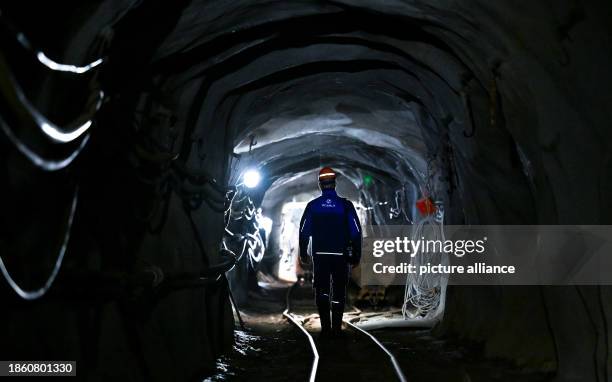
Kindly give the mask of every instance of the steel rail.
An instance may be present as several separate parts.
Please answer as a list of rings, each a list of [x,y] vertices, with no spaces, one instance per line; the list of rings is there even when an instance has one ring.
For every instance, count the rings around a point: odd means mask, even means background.
[[[407,382],[406,378],[398,362],[393,354],[378,340],[375,336],[347,320],[343,320],[346,324],[367,336],[381,349],[388,355],[396,373],[398,378],[401,382]]]
[[[290,312],[289,296],[292,290],[295,286],[295,283],[288,291],[286,301],[286,308],[282,315],[299,328],[308,339],[313,354],[313,358],[312,365],[309,380],[309,382],[315,382],[318,365],[320,357],[312,336],[304,327],[302,323],[297,320]]]
[[[313,361],[309,381],[311,382],[315,382],[318,365],[320,357],[313,338],[311,334],[305,329],[303,325],[294,315],[290,313],[290,296],[291,290],[295,287],[295,283],[288,291],[286,301],[286,308],[282,315],[285,317],[300,329],[308,338],[313,354]],[[357,331],[365,335],[375,343],[389,358],[396,374],[400,382],[408,382],[396,358],[375,336],[343,318],[343,320],[346,324]]]

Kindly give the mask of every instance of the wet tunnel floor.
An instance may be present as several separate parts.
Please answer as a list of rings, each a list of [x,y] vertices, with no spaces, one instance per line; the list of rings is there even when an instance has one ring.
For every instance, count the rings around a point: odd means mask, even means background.
[[[249,306],[244,309],[242,314],[246,327],[242,331],[238,326],[235,335],[236,343],[232,352],[217,361],[217,372],[206,381],[308,381],[312,362],[312,352],[304,334],[282,316],[288,287],[265,289],[262,294],[250,295]],[[395,355],[408,381],[432,381],[469,382],[473,381],[526,382],[552,381],[551,375],[516,368],[507,362],[485,360],[477,347],[439,339],[432,336],[429,330],[401,329],[383,329],[370,332]],[[388,358],[365,336],[348,329],[345,338],[322,341],[318,339],[318,319],[311,315],[306,320],[306,327],[313,336],[321,357],[317,377],[317,381],[360,381],[397,380]],[[292,311],[305,316],[315,312],[310,289],[305,287],[293,292]]]

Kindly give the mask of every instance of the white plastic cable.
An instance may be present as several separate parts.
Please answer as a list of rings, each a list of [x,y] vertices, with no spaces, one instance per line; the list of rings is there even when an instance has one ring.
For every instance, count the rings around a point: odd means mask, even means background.
[[[39,128],[48,138],[55,142],[62,143],[70,143],[77,139],[86,132],[87,132],[92,125],[93,121],[90,119],[77,123],[66,130],[53,123],[42,114],[38,110],[27,98],[15,80],[13,80],[13,85],[15,88],[14,94],[19,100],[23,106],[28,112]],[[93,107],[91,117],[100,109],[104,96],[104,92],[99,90]]]
[[[79,147],[72,152],[68,157],[57,160],[46,159],[39,155],[31,149],[14,134],[4,119],[0,118],[0,128],[21,154],[23,155],[35,165],[40,168],[46,171],[56,171],[64,169],[72,163],[78,156],[84,148],[89,140],[90,135],[86,135],[80,143]]]
[[[15,37],[18,42],[22,45],[22,47],[34,54],[36,58],[42,65],[51,70],[54,71],[76,74],[83,74],[88,72],[97,67],[106,60],[103,58],[99,58],[87,64],[80,66],[69,64],[64,64],[56,62],[43,53],[42,51],[35,49],[27,38],[23,33],[17,33]]]
[[[38,61],[49,69],[56,71],[73,73],[76,74],[82,74],[87,72],[93,69],[105,61],[101,58],[83,66],[79,66],[67,64],[62,64],[55,61],[46,56],[43,52],[39,51],[36,55]]]
[[[443,302],[447,280],[447,276],[427,274],[428,275],[412,274],[409,273],[406,278],[404,297],[404,302],[402,308],[402,312],[404,319],[409,319],[419,318],[430,319],[439,315],[443,308]],[[414,228],[412,236],[413,241],[421,240],[425,235],[424,231],[426,226],[431,227],[432,237],[424,238],[427,240],[438,240],[445,241],[444,228],[444,211],[440,204],[436,216],[430,215],[421,220]],[[448,261],[447,255],[442,253],[423,253],[422,248],[419,251],[411,260],[411,264],[418,268],[421,265],[425,265],[426,263],[447,265]]]

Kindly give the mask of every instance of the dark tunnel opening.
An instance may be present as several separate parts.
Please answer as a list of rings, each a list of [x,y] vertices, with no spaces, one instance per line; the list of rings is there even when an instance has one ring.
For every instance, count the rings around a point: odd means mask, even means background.
[[[0,4],[0,258],[1,340],[0,360],[73,360],[78,366],[78,377],[85,380],[277,380],[314,378],[307,335],[321,330],[310,284],[314,265],[301,262],[298,239],[306,204],[321,194],[316,176],[325,165],[337,171],[337,193],[352,201],[366,243],[411,231],[412,238],[451,238],[454,227],[494,227],[496,233],[539,226],[532,242],[538,249],[529,265],[539,278],[505,282],[453,282],[452,276],[393,276],[393,282],[372,272],[375,255],[364,243],[362,263],[353,267],[349,276],[344,329],[351,335],[341,343],[310,339],[319,365],[318,380],[336,379],[497,381],[610,381],[610,264],[599,256],[595,281],[583,275],[591,260],[609,249],[607,231],[611,221],[612,161],[610,115],[612,5],[602,1],[513,2],[392,0],[280,1],[128,1],[85,2],[67,1],[44,3],[29,1]],[[550,227],[585,227],[599,253],[567,232],[558,245],[544,246]],[[417,252],[410,264],[457,264],[461,255],[424,258]],[[507,265],[521,257],[503,257],[500,243],[489,257]],[[379,339],[381,351],[359,329]],[[545,281],[562,273],[564,282]]]

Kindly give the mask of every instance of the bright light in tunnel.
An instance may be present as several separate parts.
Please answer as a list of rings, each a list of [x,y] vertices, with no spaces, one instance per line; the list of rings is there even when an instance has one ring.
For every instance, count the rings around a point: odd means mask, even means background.
[[[261,179],[261,175],[258,170],[254,169],[248,169],[243,175],[243,184],[248,188],[256,188],[259,183]]]

